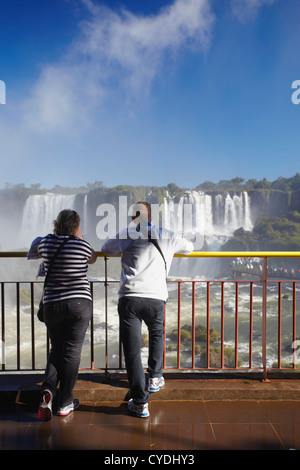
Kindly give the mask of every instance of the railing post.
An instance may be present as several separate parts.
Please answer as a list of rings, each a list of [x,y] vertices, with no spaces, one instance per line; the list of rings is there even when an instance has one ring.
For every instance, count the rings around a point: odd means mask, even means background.
[[[225,305],[224,288],[224,281],[221,281],[221,369],[224,369],[224,309]]]
[[[105,266],[105,280],[104,284],[105,294],[105,372],[106,380],[108,377],[108,275],[107,262],[109,258],[105,256],[104,258]]]
[[[238,366],[238,333],[239,329],[238,326],[239,306],[239,283],[237,280],[235,288],[235,367],[237,370]]]
[[[252,369],[253,346],[253,281],[251,281],[250,284],[250,303],[249,308],[250,310],[249,315],[250,313],[249,324],[249,368]]]
[[[263,373],[263,379],[262,381],[266,383],[271,381],[267,378],[267,364],[266,366],[267,358],[266,350],[267,346],[267,337],[266,333],[267,323],[267,277],[268,261],[267,257],[264,258],[263,273],[263,288],[262,311],[262,351]]]
[[[16,331],[17,339],[16,337],[17,343],[17,370],[20,370],[21,366],[21,359],[20,340],[20,284],[18,281],[16,284],[16,320],[17,324],[16,327]]]
[[[163,361],[163,369],[167,368],[166,367],[166,305],[165,303],[164,310],[164,344]],[[121,362],[120,364],[120,369],[121,367]],[[120,345],[121,345],[121,341],[120,340]],[[121,350],[121,346],[120,347]],[[121,355],[120,356],[121,358]]]
[[[180,369],[180,359],[181,339],[181,283],[179,280],[178,285],[178,329],[177,348],[177,368]]]
[[[207,357],[207,369],[209,369],[210,365],[210,281],[208,281],[207,284],[207,312],[206,335],[206,339]]]
[[[282,284],[280,281],[278,284],[278,369],[282,368],[281,367],[281,345],[282,325]]]
[[[195,367],[195,281],[193,281],[192,284],[192,369],[196,368]]]
[[[2,338],[1,336],[2,343],[1,348],[2,346],[2,353],[5,352],[5,302],[4,283],[1,283],[1,322]],[[2,354],[2,371],[6,370],[5,369],[5,364],[4,355]]]
[[[90,335],[91,339],[90,343],[90,362],[91,370],[94,370],[94,361],[95,363],[94,354],[94,316],[93,314],[90,323]],[[93,289],[94,285],[92,281],[90,284],[90,285],[92,300],[92,310],[94,313],[94,309],[93,307],[94,303],[93,298],[94,300]]]
[[[33,282],[30,283],[30,287],[31,307],[31,344],[32,352],[31,350],[32,362],[32,369],[35,370],[35,331],[34,312],[34,286]]]
[[[296,336],[296,284],[297,283],[293,282],[293,315],[292,313],[293,318],[293,322],[292,341],[292,345],[295,346],[293,350],[293,359],[295,356],[294,357],[295,354],[297,349]],[[296,361],[293,361],[293,368],[296,369]]]

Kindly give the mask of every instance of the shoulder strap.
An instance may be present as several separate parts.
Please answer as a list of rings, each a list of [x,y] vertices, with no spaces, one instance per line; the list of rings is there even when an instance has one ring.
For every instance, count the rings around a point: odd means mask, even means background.
[[[152,239],[151,236],[151,232],[149,229],[148,234],[148,238],[149,242],[151,242],[157,249],[160,253],[163,259],[165,266],[165,270],[167,275],[167,264],[165,258],[161,249],[156,239]]]

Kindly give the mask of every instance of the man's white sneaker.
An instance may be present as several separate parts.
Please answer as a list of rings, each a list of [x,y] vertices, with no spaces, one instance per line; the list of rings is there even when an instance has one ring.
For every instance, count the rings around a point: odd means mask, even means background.
[[[164,378],[162,375],[161,377],[149,378],[148,383],[148,391],[151,392],[155,392],[159,391],[159,389],[163,387],[165,383]]]
[[[74,399],[72,403],[64,407],[60,407],[57,414],[61,416],[65,416],[69,414],[72,410],[73,411],[79,407],[79,400],[75,399]]]
[[[130,399],[128,403],[128,410],[133,413],[135,413],[138,417],[145,418],[149,416],[148,403],[145,404],[137,405],[134,403],[133,399]]]

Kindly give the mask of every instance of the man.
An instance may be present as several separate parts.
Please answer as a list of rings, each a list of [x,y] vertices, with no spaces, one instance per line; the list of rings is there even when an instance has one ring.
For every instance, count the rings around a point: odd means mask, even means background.
[[[164,309],[168,294],[166,278],[170,268],[174,253],[188,254],[193,251],[193,244],[188,240],[168,230],[159,228],[151,224],[151,207],[149,203],[139,202],[132,206],[132,222],[129,227],[117,234],[115,238],[107,239],[102,247],[102,252],[109,256],[121,254],[121,273],[118,310],[120,321],[121,338],[123,345],[127,373],[132,397],[128,403],[128,409],[140,417],[145,417],[149,416],[148,406],[149,392],[157,392],[164,384],[164,379],[162,375],[164,343]],[[149,375],[148,387],[146,391],[145,375],[141,358],[141,333],[142,319],[147,326],[149,333],[149,353],[147,370]]]

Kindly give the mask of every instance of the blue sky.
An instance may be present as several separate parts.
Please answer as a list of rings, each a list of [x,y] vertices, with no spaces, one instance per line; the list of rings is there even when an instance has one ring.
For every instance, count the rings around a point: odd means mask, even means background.
[[[300,107],[292,102],[292,82],[300,80],[299,29],[300,0],[52,0],[10,0],[0,5],[0,80],[5,83],[5,104],[0,104],[0,156],[1,160],[0,189],[7,183],[31,185],[37,183],[48,189],[56,185],[84,186],[89,182],[102,181],[105,186],[126,185],[164,186],[172,182],[181,187],[192,188],[203,182],[234,178],[275,180],[279,177],[291,177],[300,171],[299,161]]]

